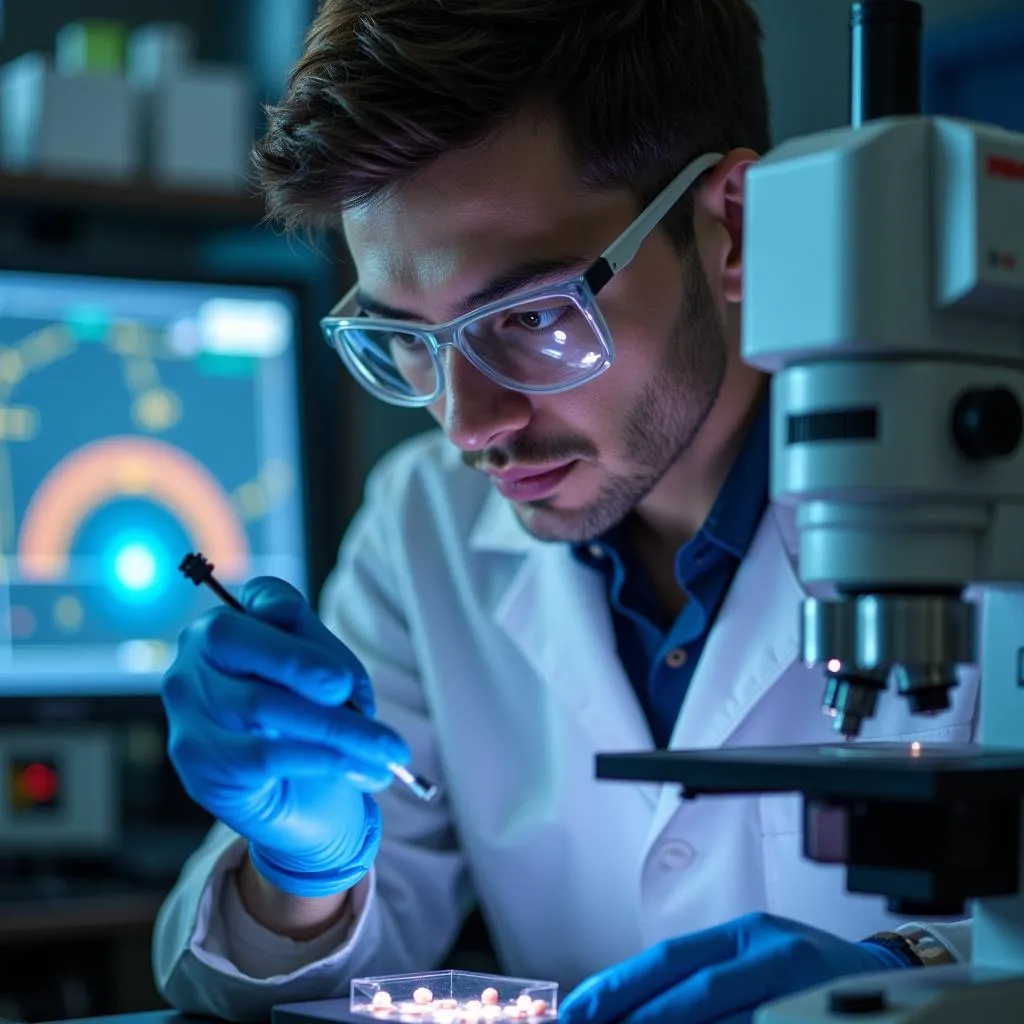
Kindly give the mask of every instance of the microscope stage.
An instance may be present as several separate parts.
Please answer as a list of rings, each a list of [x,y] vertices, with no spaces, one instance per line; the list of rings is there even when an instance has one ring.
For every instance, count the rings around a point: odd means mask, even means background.
[[[704,750],[667,750],[597,754],[596,764],[597,779],[680,784],[685,796],[798,792],[809,796],[933,802],[969,799],[982,790],[989,799],[1024,797],[1024,751],[972,746],[856,742],[852,743],[782,747],[739,747]]]

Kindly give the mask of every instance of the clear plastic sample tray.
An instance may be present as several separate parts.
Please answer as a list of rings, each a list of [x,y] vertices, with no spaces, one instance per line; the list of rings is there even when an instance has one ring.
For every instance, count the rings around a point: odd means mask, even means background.
[[[515,1021],[532,1024],[557,1018],[558,985],[552,982],[505,977],[497,975],[448,970],[443,971],[354,979],[351,983],[350,1010],[384,1021],[423,1024],[482,1024]]]

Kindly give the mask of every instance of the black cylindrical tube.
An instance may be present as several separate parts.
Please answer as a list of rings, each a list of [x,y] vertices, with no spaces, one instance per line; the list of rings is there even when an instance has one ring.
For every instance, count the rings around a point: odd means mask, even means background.
[[[863,0],[853,4],[851,12],[851,96],[850,113],[851,125],[855,127],[868,120],[889,116],[911,116],[921,113],[921,57],[922,11],[921,4],[915,0]]]

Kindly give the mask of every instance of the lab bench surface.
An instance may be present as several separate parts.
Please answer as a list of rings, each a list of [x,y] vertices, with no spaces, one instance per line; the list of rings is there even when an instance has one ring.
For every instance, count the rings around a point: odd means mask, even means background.
[[[216,1018],[207,1018],[181,1014],[171,1010],[133,1013],[49,1022],[49,1024],[224,1024]],[[310,1007],[310,1012],[308,1016],[301,1012],[295,1015],[295,1020],[315,1021],[319,1019],[318,1010],[323,1013],[322,1007],[328,1005],[337,1007],[337,1000],[314,1002],[301,1005]],[[291,1020],[293,1014],[286,1014],[282,1019]],[[333,1012],[329,1018],[337,1019]]]
[[[211,1024],[213,1019],[180,1014],[171,1010],[122,1014],[117,1015],[82,1018],[57,1022],[51,1022],[51,1024]]]

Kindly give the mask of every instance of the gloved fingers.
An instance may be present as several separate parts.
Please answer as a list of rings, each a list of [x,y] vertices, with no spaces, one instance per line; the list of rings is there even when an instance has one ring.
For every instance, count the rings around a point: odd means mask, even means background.
[[[724,928],[717,928],[655,944],[642,952],[587,979],[569,994],[559,1007],[559,1016],[562,1024],[617,1024],[635,1011],[639,1012],[679,982],[707,965],[731,959],[737,954],[734,934]]]
[[[351,760],[336,750],[304,743],[255,734],[241,734],[222,729],[212,728],[204,735],[172,729],[168,744],[169,756],[190,795],[205,806],[210,795],[230,783],[233,800],[242,791],[252,786],[260,786],[275,778],[286,777],[293,778],[329,776],[338,777],[351,766]]]
[[[336,778],[344,774],[357,788],[373,793],[389,785],[393,778],[387,765],[408,756],[408,749],[400,737],[381,725],[343,708],[326,709],[310,703],[280,687],[254,679],[237,679],[207,670],[196,679],[192,674],[173,670],[165,677],[161,695],[172,727],[169,742],[171,758],[183,780],[218,788],[228,780],[231,785],[263,785],[272,766],[281,769],[286,756],[295,766],[295,776],[329,774]],[[338,749],[344,741],[330,716],[335,716],[361,735],[362,745]],[[262,745],[280,743],[282,749],[263,756]],[[214,697],[205,696],[204,689],[216,688]]]
[[[699,970],[688,977],[681,976],[678,984],[659,995],[627,1016],[621,1024],[660,1024],[667,1020],[685,1020],[687,1024],[720,1024],[728,1019],[749,1020],[758,1006],[789,991],[785,966],[774,962],[772,957],[753,956],[733,959]]]
[[[252,615],[285,630],[293,631],[308,617],[315,617],[309,602],[295,587],[280,578],[269,576],[251,578],[242,587],[238,595],[239,602]]]
[[[225,730],[216,730],[207,743],[195,742],[190,738],[177,743],[172,739],[170,746],[172,761],[184,777],[196,780],[204,779],[213,786],[203,788],[204,801],[209,798],[210,790],[222,787],[228,777],[235,790],[231,800],[237,799],[237,789],[249,787],[255,789],[275,779],[323,778],[327,781],[343,778],[357,789],[372,793],[388,788],[394,778],[385,765],[369,763],[333,749],[306,742],[268,735],[235,733]]]
[[[344,647],[343,643],[325,624],[306,599],[292,586],[279,578],[265,576],[252,578],[243,587],[239,596],[240,603],[255,616],[278,627],[315,643],[321,643],[329,648]],[[349,698],[365,713],[372,716],[376,711],[372,688],[365,675],[357,675]]]
[[[178,650],[188,653],[198,648],[199,656],[209,665],[229,675],[255,677],[281,685],[320,705],[337,707],[350,697],[357,679],[366,675],[357,659],[339,641],[329,645],[311,642],[303,637],[285,631],[253,616],[243,615],[230,608],[216,608],[185,629]]]
[[[406,742],[389,727],[343,707],[322,707],[280,686],[254,679],[240,679],[219,674],[215,679],[206,681],[207,695],[208,713],[221,725],[240,732],[254,731],[278,736],[285,740],[302,741],[333,749],[363,764],[379,768],[393,762],[407,764],[412,757]]]
[[[235,735],[227,741],[233,769],[237,771],[237,778],[243,782],[248,778],[253,783],[265,783],[269,778],[296,779],[302,777],[329,777],[326,781],[343,778],[357,789],[372,793],[385,789],[394,778],[384,764],[372,764],[328,748],[305,742],[273,737]]]

